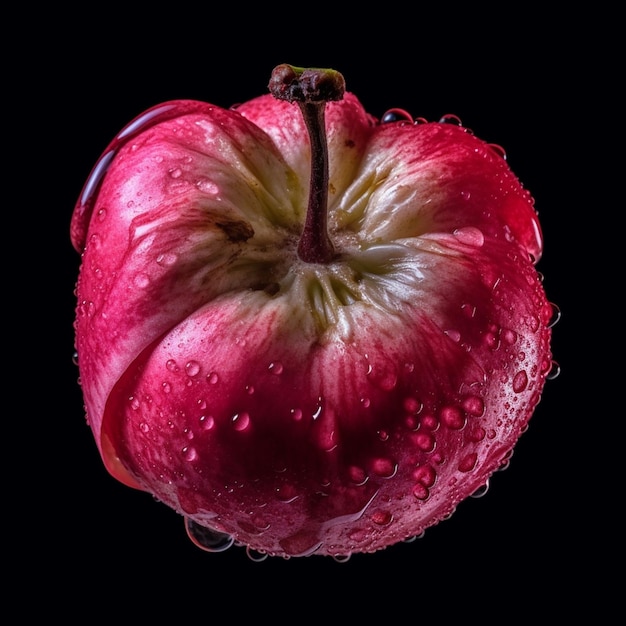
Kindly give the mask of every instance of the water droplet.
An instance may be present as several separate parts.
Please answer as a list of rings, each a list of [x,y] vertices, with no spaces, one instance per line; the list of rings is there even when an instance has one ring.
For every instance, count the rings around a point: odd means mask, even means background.
[[[197,189],[209,195],[216,195],[219,193],[219,189],[217,185],[209,179],[205,178],[201,178],[196,181],[196,185]]]
[[[557,378],[560,374],[560,365],[554,360],[552,360],[549,365],[549,370],[546,376],[546,380],[553,380]]]
[[[249,414],[245,412],[240,413],[236,414],[232,417],[232,423],[235,430],[240,432],[245,430],[249,427],[250,423],[250,418]]]
[[[413,118],[411,114],[404,110],[400,108],[392,108],[385,112],[381,119],[381,123],[406,122],[413,123]]]
[[[461,242],[467,245],[477,248],[483,247],[484,242],[484,233],[479,229],[472,226],[468,226],[466,227],[458,228],[453,231],[453,235]]]
[[[228,534],[202,526],[193,521],[185,517],[185,525],[187,534],[194,544],[203,550],[209,552],[223,552],[232,546],[234,542],[234,538]]]
[[[405,410],[412,415],[416,415],[420,413],[423,407],[422,402],[418,399],[414,397],[407,397],[404,401],[403,406]]]
[[[253,549],[248,546],[246,549],[246,554],[249,559],[254,562],[261,562],[265,561],[268,557],[268,553],[258,551]]]
[[[204,430],[210,430],[214,427],[215,423],[213,416],[208,415],[202,415],[199,420],[202,428]]]
[[[412,435],[411,439],[419,449],[425,452],[430,452],[434,449],[435,445],[435,439],[432,434],[425,432],[421,431]]]
[[[378,510],[373,512],[371,516],[372,522],[380,526],[385,526],[390,525],[393,520],[393,515],[390,511],[384,510]]]
[[[174,359],[170,359],[166,361],[166,367],[169,371],[174,372],[178,371],[178,367],[175,360]]]
[[[489,479],[488,478],[487,481],[473,493],[472,493],[470,497],[475,498],[482,498],[488,492],[490,484]]]
[[[412,490],[414,497],[420,500],[424,501],[428,499],[430,495],[430,491],[428,487],[420,483],[417,483]]]
[[[554,303],[550,303],[552,310],[552,314],[550,320],[548,324],[548,328],[552,328],[556,324],[558,323],[561,318],[561,311],[559,307]]]
[[[174,253],[164,253],[158,255],[156,261],[159,265],[166,267],[171,266],[177,261],[177,255]]]
[[[382,478],[389,478],[393,477],[396,473],[398,468],[398,464],[391,459],[387,458],[377,458],[372,461],[370,466],[373,473],[377,475]]]
[[[136,397],[132,396],[129,399],[130,406],[132,410],[138,410],[140,406],[140,402]]]
[[[219,377],[217,373],[213,372],[210,372],[207,376],[206,378],[209,383],[213,385],[218,383],[217,382],[219,381]]]
[[[135,277],[133,281],[134,285],[139,289],[145,289],[150,283],[150,278],[147,274],[143,273],[138,273]]]
[[[355,485],[360,486],[366,483],[368,479],[367,474],[363,468],[356,466],[352,466],[348,468],[348,473],[350,481],[354,483]]]
[[[166,394],[171,392],[171,387],[170,383],[166,382],[163,382],[161,386],[163,392],[166,393]]]
[[[198,362],[194,360],[191,360],[185,364],[185,370],[186,374],[190,377],[196,377],[199,373],[201,368]]]
[[[283,372],[283,365],[280,361],[271,362],[268,368],[271,373],[275,375],[281,375]]]
[[[143,422],[142,421],[139,425],[140,430],[144,433],[145,433],[149,432],[150,428],[150,427],[147,423]]]
[[[476,465],[478,457],[477,453],[473,452],[464,457],[460,462],[458,467],[459,471],[464,472],[469,472],[474,469]]]
[[[192,462],[198,459],[198,452],[193,446],[183,447],[182,452],[184,457],[187,461]]]
[[[292,502],[298,498],[298,494],[294,486],[290,484],[284,484],[276,489],[276,496],[281,502],[288,503]]]
[[[427,464],[428,465],[422,465],[416,468],[413,472],[413,478],[418,482],[427,487],[431,487],[435,482],[436,478],[436,474],[435,470],[432,466]]]
[[[493,143],[489,143],[488,146],[493,152],[502,158],[506,160],[507,157],[506,152],[504,148],[498,144]]]
[[[291,409],[290,413],[294,421],[301,421],[302,417],[303,417],[303,413],[301,409]]]
[[[340,563],[345,563],[349,561],[351,557],[350,553],[346,554],[340,555],[335,555],[332,557],[335,562]]]
[[[460,342],[461,336],[460,331],[452,329],[449,329],[444,331],[445,334],[456,343]]]
[[[517,393],[519,393],[526,389],[528,382],[528,376],[525,370],[520,370],[514,377],[512,382],[513,390]]]
[[[169,173],[171,177],[175,179],[179,178],[182,174],[182,170],[181,169],[177,167],[178,168],[173,168],[169,170]]]
[[[462,126],[462,124],[461,119],[457,116],[453,114],[445,114],[439,119],[439,123],[450,124],[458,126]]]
[[[483,399],[477,396],[467,396],[463,401],[462,405],[463,409],[470,415],[474,417],[479,417],[483,415],[485,411],[485,407]]]
[[[441,412],[441,420],[448,428],[458,430],[462,429],[465,425],[466,419],[463,413],[459,408],[450,406],[442,408]]]

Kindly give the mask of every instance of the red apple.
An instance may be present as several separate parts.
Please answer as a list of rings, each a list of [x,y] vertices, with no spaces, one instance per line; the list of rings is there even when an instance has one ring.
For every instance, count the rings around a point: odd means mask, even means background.
[[[550,326],[553,312],[535,265],[542,253],[542,234],[533,201],[497,148],[476,137],[453,116],[429,123],[397,110],[379,120],[368,114],[337,72],[280,65],[273,71],[269,93],[229,110],[196,101],[169,101],[142,114],[114,139],[89,178],[73,214],[70,236],[82,259],[77,285],[76,346],[87,419],[107,470],[122,483],[148,492],[186,518],[189,535],[210,550],[235,543],[270,556],[345,555],[375,551],[418,534],[447,517],[505,463],[537,405],[552,364]]]

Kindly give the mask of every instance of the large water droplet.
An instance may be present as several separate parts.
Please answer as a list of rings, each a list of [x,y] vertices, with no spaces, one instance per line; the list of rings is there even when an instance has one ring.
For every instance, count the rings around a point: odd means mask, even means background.
[[[548,328],[550,328],[557,324],[561,318],[561,311],[559,307],[554,303],[550,303],[552,310],[552,314],[550,320],[548,324]]]
[[[381,119],[381,123],[405,122],[413,124],[413,119],[412,115],[403,109],[399,108],[393,108],[386,111],[383,115]]]
[[[196,546],[207,552],[223,552],[232,546],[234,542],[234,538],[228,534],[205,527],[198,524],[189,518],[185,518],[185,525],[188,536]]]
[[[458,228],[453,231],[453,235],[461,242],[472,247],[479,248],[483,246],[485,240],[483,232],[478,228],[471,226]]]

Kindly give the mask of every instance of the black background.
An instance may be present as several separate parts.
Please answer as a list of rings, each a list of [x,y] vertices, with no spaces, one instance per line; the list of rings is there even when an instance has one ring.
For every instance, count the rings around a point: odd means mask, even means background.
[[[587,422],[594,391],[578,402],[571,400],[590,380],[588,351],[595,342],[585,331],[588,321],[580,293],[588,269],[581,268],[581,241],[589,238],[589,228],[578,217],[593,204],[585,181],[600,150],[581,146],[581,133],[593,145],[593,119],[611,117],[611,103],[601,93],[602,69],[612,62],[613,43],[602,22],[590,16],[534,15],[525,11],[466,13],[446,6],[428,13],[414,5],[375,6],[371,14],[347,8],[341,18],[321,6],[192,9],[171,5],[139,15],[111,14],[104,5],[89,13],[51,11],[24,22],[19,48],[30,51],[20,67],[9,70],[16,79],[14,107],[26,114],[27,139],[17,138],[25,153],[15,174],[24,176],[25,201],[18,205],[20,248],[27,279],[18,302],[37,318],[16,350],[25,359],[19,373],[38,371],[27,391],[20,391],[29,434],[20,425],[12,445],[20,460],[10,482],[18,493],[11,518],[19,520],[20,563],[14,580],[18,586],[46,593],[45,605],[50,614],[91,619],[103,614],[140,618],[155,615],[180,621],[259,620],[290,623],[306,618],[369,623],[400,621],[449,623],[453,617],[504,624],[525,614],[553,619],[604,607],[603,578],[595,557],[614,559],[615,553],[597,548],[604,531],[592,531],[595,485],[602,473],[597,429]],[[252,562],[241,548],[215,555],[200,551],[187,539],[181,518],[147,495],[122,486],[105,472],[85,421],[73,354],[74,285],[80,261],[69,240],[69,219],[85,178],[107,143],[128,121],[148,107],[168,99],[193,98],[225,106],[265,93],[271,68],[280,63],[337,68],[371,114],[378,116],[395,106],[432,120],[453,112],[480,137],[505,147],[510,165],[535,198],[547,243],[540,265],[549,298],[562,309],[562,319],[554,329],[553,353],[562,375],[546,384],[544,396],[506,471],[496,474],[485,497],[463,503],[451,519],[428,531],[422,539],[371,555],[355,555],[343,565],[320,557]]]

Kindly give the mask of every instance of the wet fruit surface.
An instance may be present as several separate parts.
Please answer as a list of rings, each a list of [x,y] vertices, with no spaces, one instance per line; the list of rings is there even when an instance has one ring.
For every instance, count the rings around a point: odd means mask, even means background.
[[[328,150],[327,226],[333,253],[322,262],[303,258],[300,235],[311,209],[310,166],[316,162],[301,110],[295,104],[264,95],[230,110],[188,100],[165,103],[140,116],[115,138],[94,170],[77,205],[70,234],[83,259],[77,286],[76,345],[88,418],[107,469],[123,483],[149,492],[187,519],[187,532],[198,545],[215,552],[237,542],[258,555],[305,556],[319,553],[343,559],[355,552],[371,552],[410,538],[451,515],[462,500],[485,489],[490,475],[504,465],[539,401],[545,380],[556,373],[550,349],[551,327],[559,312],[547,299],[536,266],[544,245],[532,198],[509,169],[502,150],[473,136],[454,115],[433,123],[392,108],[378,121],[365,112],[354,94],[348,94],[325,105],[325,138]]]

